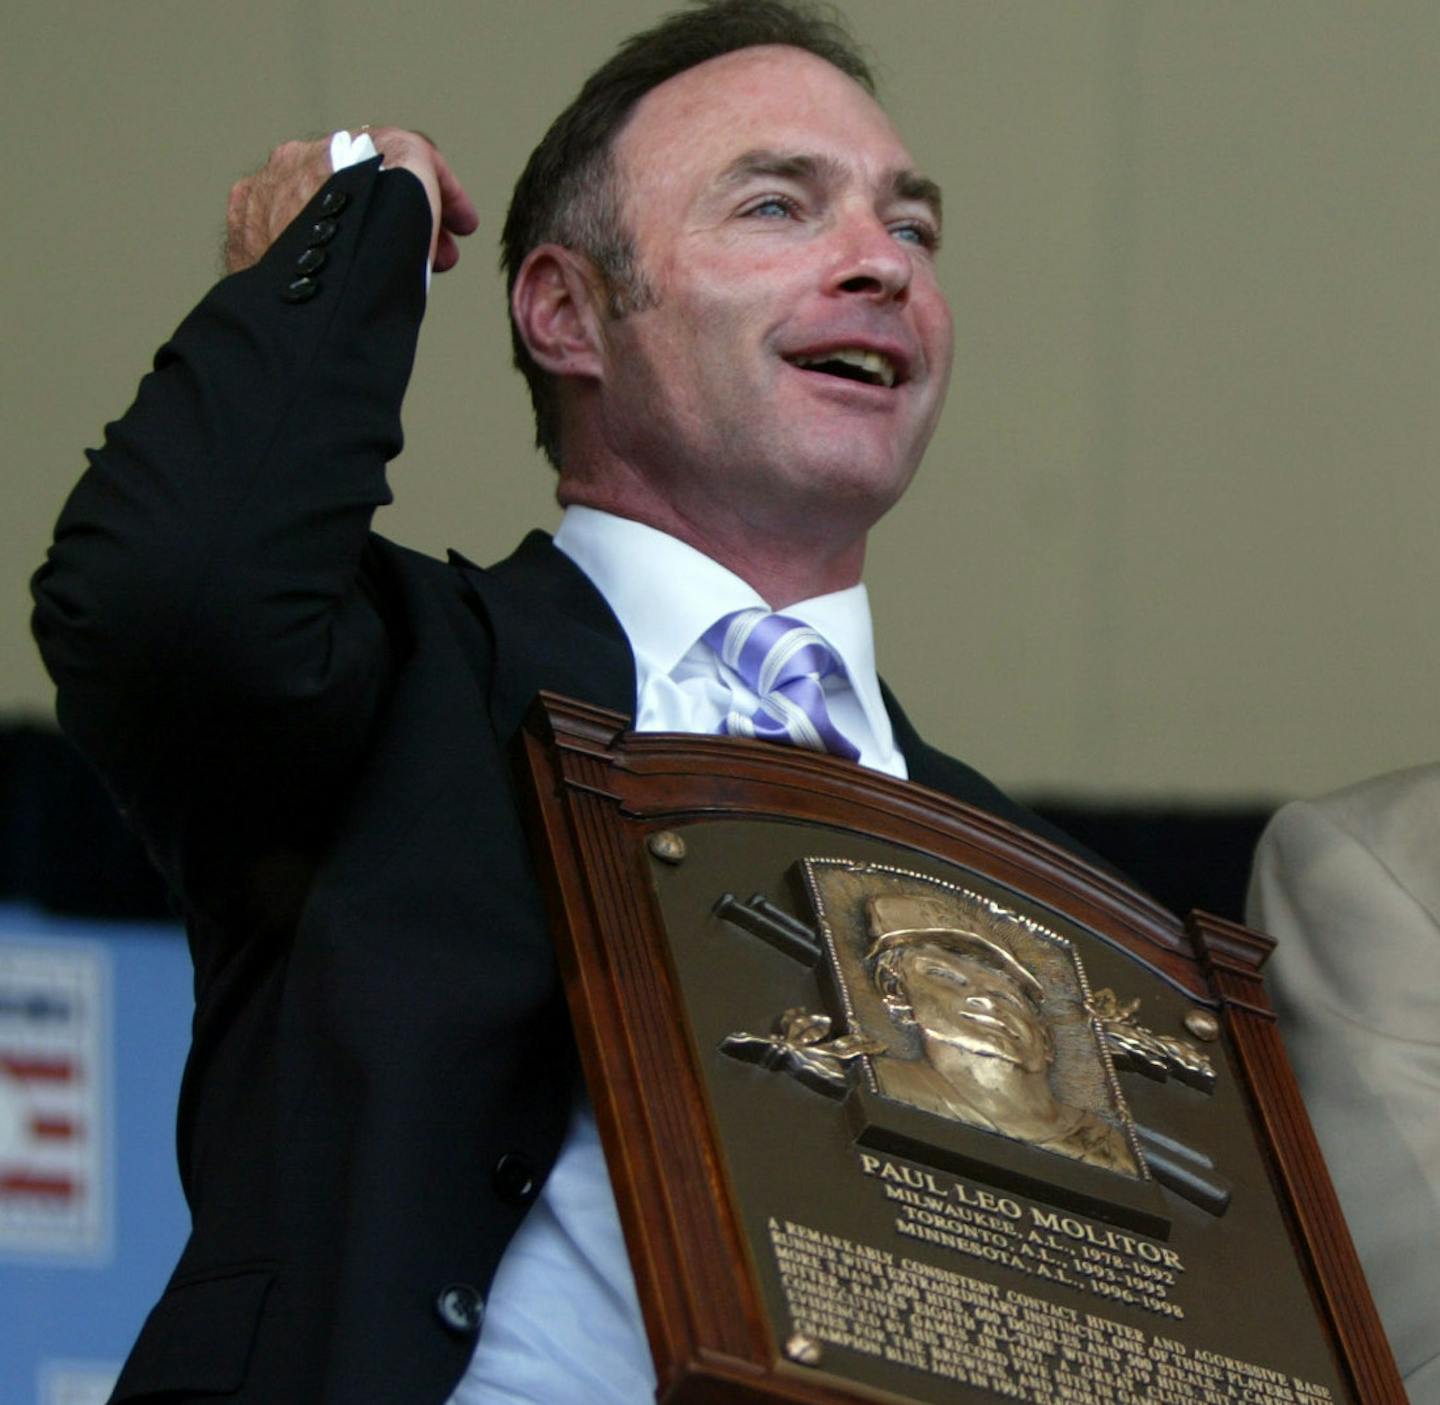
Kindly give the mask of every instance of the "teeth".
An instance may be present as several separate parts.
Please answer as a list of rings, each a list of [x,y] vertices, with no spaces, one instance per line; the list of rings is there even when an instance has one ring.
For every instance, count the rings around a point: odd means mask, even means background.
[[[859,369],[887,388],[893,387],[896,377],[895,368],[888,358],[871,350],[856,348],[842,348],[815,356],[798,356],[792,359],[794,364],[802,367],[819,366],[828,363],[839,362]]]

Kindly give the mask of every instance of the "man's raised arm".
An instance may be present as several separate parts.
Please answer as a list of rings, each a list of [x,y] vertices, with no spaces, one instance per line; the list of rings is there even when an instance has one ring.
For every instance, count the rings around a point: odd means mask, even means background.
[[[345,773],[362,745],[398,648],[368,566],[372,512],[390,499],[385,470],[402,445],[400,412],[425,303],[424,261],[453,266],[456,237],[475,227],[475,210],[431,142],[415,134],[384,127],[371,135],[381,156],[329,175],[328,141],[288,143],[231,193],[228,261],[234,271],[208,294],[159,353],[130,410],[111,426],[60,516],[54,544],[34,581],[36,638],[58,688],[59,719],[151,842],[184,828],[174,808],[242,804],[247,792],[282,783],[318,795]]]

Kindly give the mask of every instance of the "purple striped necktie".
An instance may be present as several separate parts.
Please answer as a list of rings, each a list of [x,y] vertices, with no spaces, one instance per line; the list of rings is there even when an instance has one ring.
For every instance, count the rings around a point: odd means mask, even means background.
[[[761,701],[752,713],[732,707],[718,729],[725,734],[776,741],[859,760],[859,749],[834,726],[826,707],[821,679],[842,671],[837,656],[814,629],[794,618],[753,607],[727,614],[701,637]]]

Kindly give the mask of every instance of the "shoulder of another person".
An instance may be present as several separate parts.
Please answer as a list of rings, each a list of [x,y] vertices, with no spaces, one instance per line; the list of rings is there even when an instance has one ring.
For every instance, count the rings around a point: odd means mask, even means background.
[[[1298,801],[1284,807],[1271,823],[1271,830],[1294,829],[1318,824],[1334,830],[1383,859],[1391,855],[1404,855],[1419,849],[1418,857],[1440,872],[1440,762],[1376,776],[1312,800]]]
[[[1383,833],[1387,826],[1397,823],[1431,826],[1440,839],[1440,763],[1432,763],[1376,776],[1323,797],[1314,803],[1331,818],[1356,834]]]
[[[1440,920],[1440,764],[1431,764],[1377,776],[1312,800],[1297,801],[1283,807],[1268,825],[1257,852],[1257,873],[1270,873],[1288,882],[1325,883],[1325,890],[1336,894],[1363,882],[1369,892],[1384,884]]]

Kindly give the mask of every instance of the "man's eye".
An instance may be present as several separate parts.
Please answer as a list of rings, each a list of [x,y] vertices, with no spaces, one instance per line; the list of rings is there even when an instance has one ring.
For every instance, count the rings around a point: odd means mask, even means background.
[[[932,252],[938,248],[939,244],[938,232],[926,224],[907,223],[893,227],[892,233],[897,240],[914,244]]]
[[[771,196],[753,205],[746,211],[747,215],[768,219],[778,219],[792,217],[796,212],[796,207],[793,201],[777,196]]]

